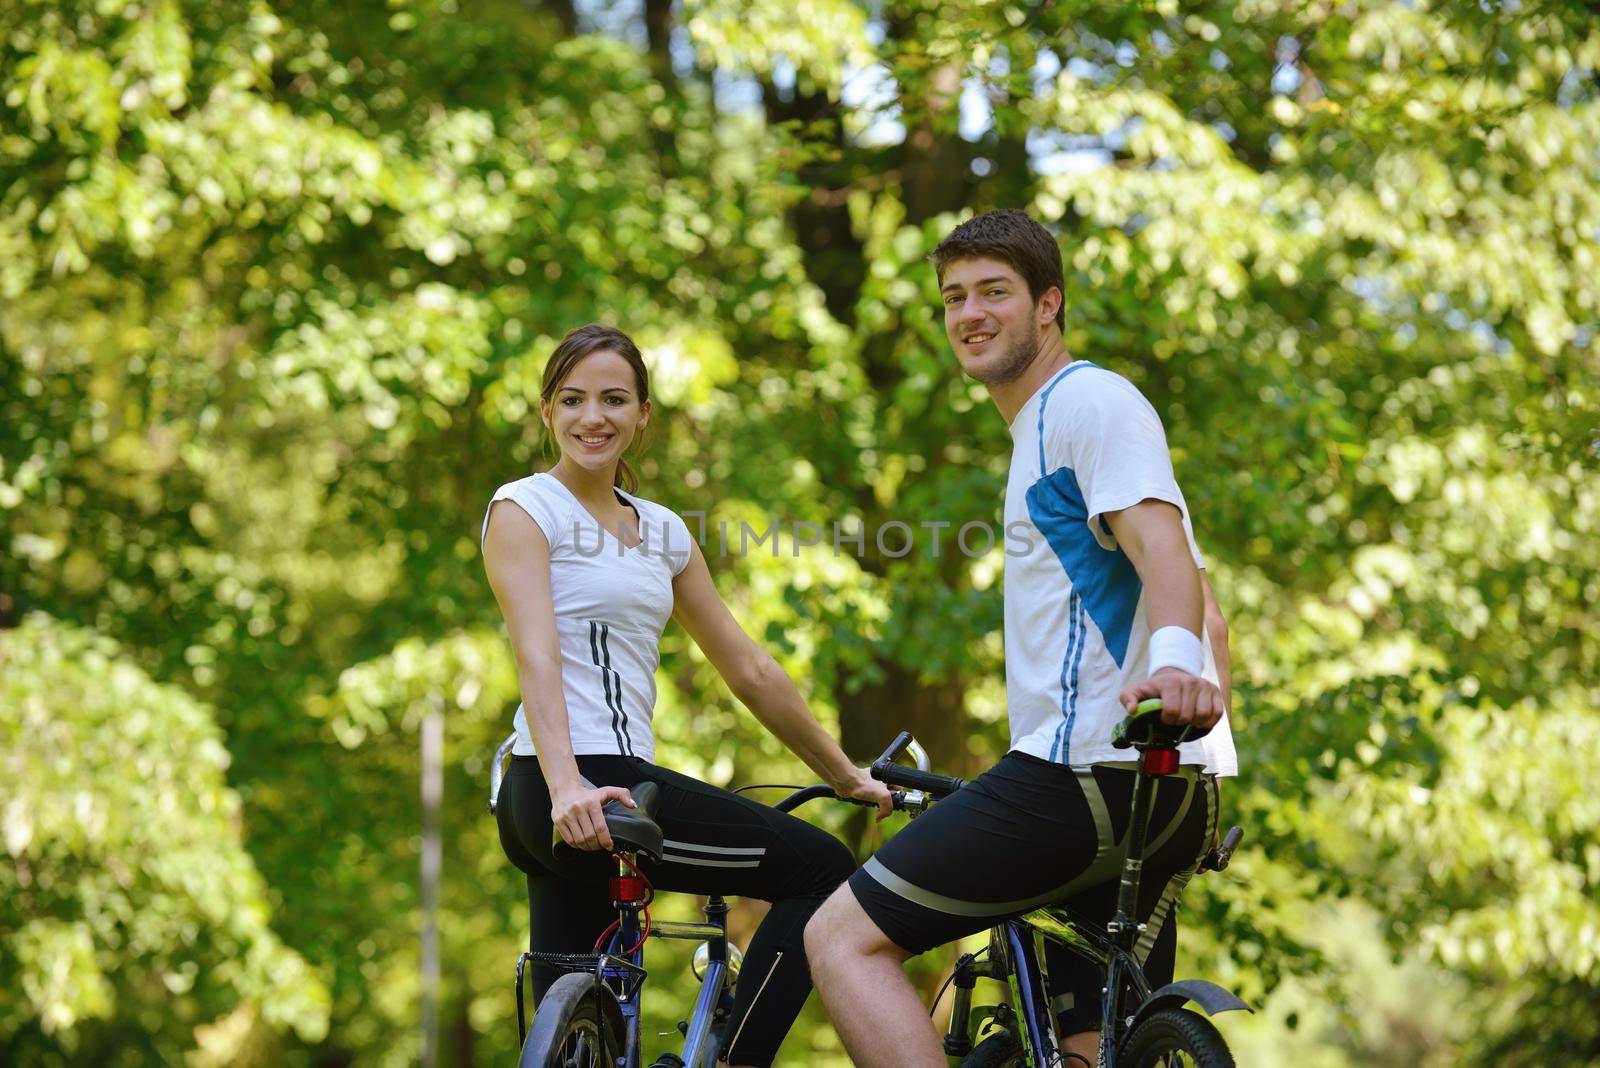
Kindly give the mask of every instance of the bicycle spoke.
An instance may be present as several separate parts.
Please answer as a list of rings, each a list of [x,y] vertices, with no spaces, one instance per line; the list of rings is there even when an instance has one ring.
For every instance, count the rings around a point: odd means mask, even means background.
[[[561,1053],[562,1068],[599,1068],[597,1044],[591,1041],[591,1034],[587,1031],[579,1031],[570,1036]],[[592,1036],[597,1039],[598,1035]]]

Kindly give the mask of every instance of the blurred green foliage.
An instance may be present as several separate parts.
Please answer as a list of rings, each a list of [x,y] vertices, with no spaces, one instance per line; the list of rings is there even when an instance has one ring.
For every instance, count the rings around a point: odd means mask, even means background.
[[[243,1010],[242,1018],[319,1042],[328,1031],[328,990],[302,955],[285,946],[269,925],[268,890],[241,839],[239,797],[223,780],[230,759],[210,709],[175,687],[155,683],[108,641],[40,615],[0,635],[5,674],[0,684],[0,737],[4,737],[6,793],[0,821],[9,863],[0,869],[0,929],[6,932],[7,982],[0,990],[0,1027],[18,1053],[11,1064],[51,1047],[85,1064],[175,1063],[192,1046],[207,1046],[204,1026]]]
[[[516,683],[477,557],[478,524],[492,488],[542,462],[532,407],[544,359],[565,329],[596,318],[628,328],[652,360],[660,414],[640,465],[646,494],[717,524],[781,525],[779,546],[713,560],[726,596],[860,758],[909,725],[951,771],[974,772],[1004,747],[999,557],[954,551],[961,523],[997,520],[1009,439],[985,397],[955,371],[936,312],[926,254],[965,210],[1023,205],[1061,235],[1070,348],[1136,380],[1163,414],[1213,580],[1233,625],[1243,775],[1228,800],[1252,843],[1231,871],[1190,891],[1187,962],[1268,1007],[1241,1042],[1285,1062],[1314,1047],[1319,1064],[1600,1064],[1600,813],[1593,796],[1600,675],[1600,255],[1600,35],[1585,4],[854,2],[490,3],[479,0],[23,0],[0,7],[0,786],[0,1062],[406,1064],[418,1057],[418,724],[430,708],[447,714],[442,1044],[451,1064],[504,1062],[514,1046],[509,969],[527,927],[521,887],[481,810],[489,752],[508,726]],[[803,771],[741,711],[679,631],[666,636],[658,726],[665,761],[718,782],[803,781]],[[888,521],[947,522],[942,551],[896,556],[875,535]],[[843,1063],[814,1003],[786,1047],[793,1063]],[[867,852],[879,833],[843,811],[812,813]],[[662,981],[649,1010],[670,1023],[685,993]],[[823,544],[793,551],[795,522],[819,523]]]

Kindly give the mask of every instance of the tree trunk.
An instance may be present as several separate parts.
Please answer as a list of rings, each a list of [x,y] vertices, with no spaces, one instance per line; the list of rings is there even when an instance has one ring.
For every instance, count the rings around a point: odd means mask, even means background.
[[[671,45],[673,0],[644,0],[644,15],[648,55],[653,76],[662,90],[672,119],[664,123],[653,123],[651,138],[658,164],[664,177],[670,178],[678,173],[678,148],[675,133],[683,108],[682,90],[672,62]]]
[[[450,1025],[448,1036],[454,1059],[454,1064],[460,1068],[471,1068],[475,1063],[475,1032],[468,1015],[466,1003],[464,1001],[459,1011],[455,1016]]]
[[[803,253],[808,278],[822,291],[828,311],[838,321],[850,326],[855,320],[855,303],[866,273],[861,248],[852,231],[847,205],[848,186],[839,163],[847,151],[839,105],[823,93],[794,90],[792,97],[784,96],[769,79],[762,86],[764,108],[769,126],[799,124],[807,141],[821,142],[823,159],[810,159],[800,167],[796,181],[813,192],[790,211],[790,222]]]
[[[578,32],[578,21],[573,0],[540,0],[540,7],[554,16],[561,27],[564,35],[569,37],[576,36]]]
[[[672,12],[672,0],[644,0],[644,17],[648,53],[656,80],[670,95],[675,96],[679,91],[678,80],[672,64],[671,50]]]
[[[915,125],[908,128],[904,149],[905,159],[902,171],[902,186],[908,221],[918,223],[943,212],[959,210],[967,203],[971,182],[967,145],[955,131],[955,112],[961,91],[961,67],[948,64],[933,73],[925,100],[905,100],[901,111],[909,118],[916,116]]]
[[[854,693],[841,692],[837,696],[840,710],[842,747],[853,760],[864,763],[877,758],[900,730],[909,730],[928,751],[933,771],[964,776],[972,771],[972,758],[966,745],[965,685],[958,680],[944,680],[931,684],[920,682],[915,671],[895,663],[882,663],[883,681],[863,685]]]

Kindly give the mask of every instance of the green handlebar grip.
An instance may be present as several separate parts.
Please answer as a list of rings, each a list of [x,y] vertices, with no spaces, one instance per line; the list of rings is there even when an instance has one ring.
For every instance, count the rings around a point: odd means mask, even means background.
[[[1136,707],[1136,713],[1140,714],[1162,710],[1163,706],[1162,698],[1155,697],[1140,701]]]

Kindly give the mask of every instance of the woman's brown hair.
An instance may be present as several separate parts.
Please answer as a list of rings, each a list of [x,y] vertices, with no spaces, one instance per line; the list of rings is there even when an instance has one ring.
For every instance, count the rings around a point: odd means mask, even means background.
[[[597,323],[591,323],[568,332],[557,346],[544,368],[540,397],[542,405],[553,406],[557,391],[576,365],[586,357],[598,351],[611,351],[622,357],[631,367],[635,376],[640,405],[649,401],[648,373],[640,350],[628,335],[613,327]],[[615,480],[616,485],[631,493],[637,490],[637,477],[624,458],[619,458]]]

